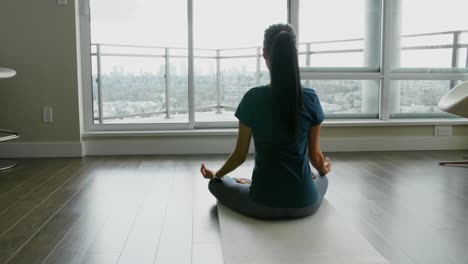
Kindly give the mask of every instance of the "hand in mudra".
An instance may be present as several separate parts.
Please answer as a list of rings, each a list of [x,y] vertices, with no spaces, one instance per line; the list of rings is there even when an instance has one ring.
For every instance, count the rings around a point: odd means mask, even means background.
[[[325,159],[325,166],[327,173],[331,171],[331,162],[329,158],[327,156]]]
[[[200,169],[201,173],[205,179],[213,179],[215,174],[215,172],[206,168],[205,164],[202,163]]]

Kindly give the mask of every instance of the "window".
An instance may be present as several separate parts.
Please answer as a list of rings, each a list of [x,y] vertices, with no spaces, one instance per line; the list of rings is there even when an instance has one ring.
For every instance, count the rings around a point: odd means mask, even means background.
[[[398,80],[391,83],[393,89],[390,101],[390,114],[392,118],[406,118],[410,117],[414,118],[421,117],[448,117],[453,116],[441,111],[437,106],[440,99],[455,85],[459,83],[458,81],[442,80]]]
[[[380,71],[381,24],[382,2],[377,0],[373,1],[360,0],[352,1],[330,0],[301,0],[299,4],[299,54],[300,66],[304,67],[302,76],[304,80],[304,85],[314,88],[317,92],[322,102],[327,118],[379,118],[379,101],[380,81],[377,73]],[[349,72],[368,73],[364,80],[349,80]],[[331,73],[334,80],[323,79],[323,73]]]
[[[367,67],[378,69],[380,62],[380,34],[381,1],[377,0],[373,1],[359,0],[350,1],[336,0],[302,0],[299,5],[300,55],[301,66],[322,67]]]
[[[391,93],[389,108],[390,116],[395,118],[416,117],[446,117],[451,116],[440,111],[437,105],[442,96],[455,86],[460,78],[457,73],[468,72],[468,42],[466,36],[468,32],[468,20],[460,18],[465,17],[465,11],[468,7],[468,2],[464,0],[450,0],[446,1],[430,0],[400,0],[394,2],[394,21],[392,34],[395,39],[392,50],[392,80],[389,87]],[[420,12],[423,5],[425,12]],[[401,75],[405,79],[400,79]]]
[[[197,67],[195,71],[195,120],[199,126],[219,126],[219,122],[229,122],[237,126],[237,120],[233,114],[246,90],[259,85],[268,83],[268,76],[265,72],[264,63],[262,56],[263,32],[269,25],[277,23],[287,23],[287,3],[283,0],[239,0],[235,1],[227,0],[196,0],[194,7],[194,38],[195,56],[194,60]],[[214,122],[218,124],[209,124]]]
[[[437,117],[452,117],[439,111],[437,104],[441,97],[459,82],[468,79],[468,20],[462,19],[468,4],[467,0],[256,0],[178,0],[166,1],[144,0],[128,1],[90,0],[90,14],[81,13],[84,38],[83,50],[85,94],[86,130],[189,129],[215,127],[236,127],[237,123],[234,113],[241,98],[248,89],[269,82],[269,74],[262,56],[263,31],[271,24],[288,22],[297,28],[299,60],[303,85],[316,89],[328,119],[377,119]]]
[[[400,53],[397,48],[394,52],[393,67],[412,68],[467,68],[466,64],[467,60],[466,53],[467,48],[468,20],[464,19],[468,5],[467,0],[400,0],[400,4],[396,6],[396,18],[400,23],[394,23],[395,37],[399,39]],[[424,12],[421,12],[421,7],[424,7]]]
[[[156,1],[144,0],[130,1],[90,0],[90,7],[93,93],[92,92],[93,124],[127,124],[150,123],[188,123],[187,40],[186,0]],[[172,27],[162,26],[168,24]]]
[[[378,99],[380,81],[368,80],[308,80],[303,82],[303,86],[313,87],[320,99],[323,109],[326,114],[327,118],[378,118],[378,108],[379,110]],[[377,100],[364,100],[367,98],[374,98]]]

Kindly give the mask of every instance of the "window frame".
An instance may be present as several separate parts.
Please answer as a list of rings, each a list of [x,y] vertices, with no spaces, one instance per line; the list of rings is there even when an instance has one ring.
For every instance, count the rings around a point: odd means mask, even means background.
[[[302,80],[371,80],[380,82],[378,102],[378,118],[367,119],[363,118],[356,119],[356,115],[345,116],[329,114],[327,118],[331,118],[334,124],[347,124],[352,120],[361,123],[376,121],[395,123],[391,120],[398,120],[420,118],[422,122],[427,122],[428,118],[440,118],[446,120],[452,119],[456,122],[461,122],[451,115],[442,113],[400,114],[396,119],[390,112],[389,99],[391,95],[391,82],[398,80],[446,80],[451,81],[468,80],[468,68],[392,68],[392,47],[395,41],[401,37],[396,35],[393,24],[398,18],[395,10],[400,0],[379,0],[381,5],[380,24],[380,43],[376,43],[379,47],[379,67],[300,67],[301,76]],[[188,121],[181,123],[146,123],[124,124],[94,124],[92,85],[92,61],[90,17],[90,0],[79,0],[77,8],[77,14],[79,30],[78,53],[78,63],[81,64],[79,73],[82,90],[80,97],[82,109],[82,126],[85,133],[112,131],[172,131],[216,128],[234,128],[238,126],[238,121],[204,122],[195,120],[195,103],[194,48],[193,37],[194,33],[193,24],[193,0],[187,0],[188,52],[187,64],[188,84],[187,88],[188,104]],[[287,13],[288,23],[295,27],[300,44],[299,9],[301,0],[284,0],[287,5]],[[261,55],[257,54],[257,59],[261,59]]]

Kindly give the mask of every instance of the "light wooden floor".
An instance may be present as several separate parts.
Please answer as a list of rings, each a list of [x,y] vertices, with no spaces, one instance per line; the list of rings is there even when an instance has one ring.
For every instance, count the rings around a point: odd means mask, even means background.
[[[207,192],[207,183],[199,174],[199,165],[202,161],[212,168],[218,167],[227,156],[222,155],[200,156],[169,156],[89,157],[81,159],[22,159],[16,168],[0,172],[0,263],[139,263],[190,263],[199,264],[222,263],[222,250],[215,201]],[[468,167],[442,167],[437,164],[437,160],[459,158],[464,154],[460,151],[441,152],[329,153],[333,163],[333,172],[329,175],[330,187],[326,197],[349,222],[383,255],[395,264],[468,263]],[[233,176],[249,175],[254,162],[251,157]]]

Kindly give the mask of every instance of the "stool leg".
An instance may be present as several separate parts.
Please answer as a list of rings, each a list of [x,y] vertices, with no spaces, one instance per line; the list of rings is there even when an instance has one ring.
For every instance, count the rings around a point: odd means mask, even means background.
[[[462,160],[458,161],[443,161],[439,162],[439,165],[468,165],[468,160]]]
[[[0,160],[0,171],[9,169],[14,167],[15,165],[16,167],[16,163],[12,161],[4,160]]]

